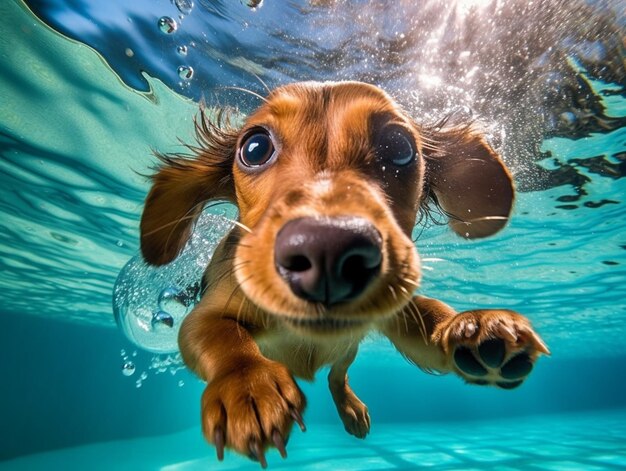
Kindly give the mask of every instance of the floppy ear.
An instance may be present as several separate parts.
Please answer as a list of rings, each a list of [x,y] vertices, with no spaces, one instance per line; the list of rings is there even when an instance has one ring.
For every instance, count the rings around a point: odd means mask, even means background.
[[[511,175],[499,156],[479,133],[468,127],[439,131],[432,139],[435,152],[425,157],[427,181],[432,196],[450,217],[449,226],[459,235],[466,238],[479,238],[491,235],[503,228],[508,221],[514,199],[514,189]]]
[[[237,130],[221,125],[222,115],[218,115],[215,123],[210,120],[205,110],[201,107],[201,116],[195,122],[197,146],[187,145],[192,154],[157,154],[163,164],[153,177],[153,185],[146,199],[140,227],[141,233],[141,252],[146,262],[155,265],[163,265],[173,260],[183,248],[191,233],[192,225],[200,214],[207,201],[217,199],[235,201],[232,174],[232,167],[238,134]]]

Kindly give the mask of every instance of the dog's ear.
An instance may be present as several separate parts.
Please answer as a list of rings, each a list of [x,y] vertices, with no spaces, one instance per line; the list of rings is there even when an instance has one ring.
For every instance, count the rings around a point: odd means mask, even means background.
[[[208,201],[215,200],[236,201],[232,175],[232,167],[238,135],[237,130],[225,124],[221,114],[214,118],[209,118],[206,110],[202,107],[200,117],[195,122],[197,145],[187,145],[192,154],[157,154],[163,164],[153,177],[153,185],[146,199],[140,227],[141,233],[141,252],[146,262],[155,265],[163,265],[173,260],[180,252],[190,236],[193,224]]]
[[[466,238],[479,238],[491,235],[503,228],[508,221],[514,199],[514,189],[511,175],[499,156],[491,147],[482,135],[468,126],[433,133],[429,140],[432,148],[430,153],[426,144],[425,154],[427,183],[431,197],[439,204],[449,217],[449,226],[459,235]]]

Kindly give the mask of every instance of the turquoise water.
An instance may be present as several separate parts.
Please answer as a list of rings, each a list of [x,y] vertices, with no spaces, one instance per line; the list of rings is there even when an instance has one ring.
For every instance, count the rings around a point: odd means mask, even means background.
[[[504,421],[482,422],[466,421],[455,423],[383,424],[376,428],[375,436],[363,443],[357,443],[346,435],[337,433],[336,426],[315,423],[305,437],[299,437],[291,446],[288,461],[282,461],[278,455],[269,457],[270,469],[339,470],[411,470],[416,469],[477,470],[585,470],[624,469],[624,460],[626,432],[626,412],[609,413],[524,418],[512,424]],[[258,470],[259,465],[237,456],[228,455],[222,464],[212,456],[207,456],[206,447],[195,429],[165,436],[92,444],[77,448],[60,450],[13,461],[8,469],[64,469],[70,462],[78,469],[158,469],[167,470],[223,469]],[[99,458],[94,468],[94,457]]]
[[[80,12],[93,15],[95,25],[105,24],[96,6],[69,9],[55,18],[74,33],[72,40],[47,26],[21,2],[10,0],[0,4],[3,23],[0,39],[0,309],[3,384],[0,393],[0,469],[258,469],[258,465],[232,455],[218,465],[212,448],[202,442],[198,420],[202,384],[165,355],[156,356],[132,345],[116,327],[111,305],[113,283],[125,263],[138,252],[138,223],[148,183],[142,176],[154,162],[152,148],[164,152],[180,149],[178,138],[189,142],[200,84],[213,104],[235,100],[238,96],[211,93],[221,85],[259,86],[253,72],[273,84],[290,80],[328,77],[328,69],[318,73],[308,60],[272,61],[252,48],[263,31],[273,40],[265,45],[275,54],[282,40],[252,22],[274,28],[282,17],[272,1],[254,13],[238,2],[199,3],[182,28],[205,12],[221,33],[235,23],[239,35],[211,36],[206,60],[229,61],[225,72],[204,75],[200,66],[191,84],[177,83],[174,43],[144,45],[154,53],[139,67],[122,67],[126,44],[103,41],[87,23],[69,23]],[[536,166],[551,177],[546,181],[524,180],[529,162],[509,159],[520,188],[512,222],[500,235],[480,242],[463,242],[438,225],[416,229],[417,245],[425,265],[423,292],[463,309],[478,305],[515,308],[529,317],[552,351],[551,358],[541,358],[527,382],[515,392],[469,387],[456,378],[428,376],[405,363],[383,339],[367,338],[351,371],[351,384],[370,408],[374,427],[365,442],[346,435],[338,419],[321,371],[317,382],[301,385],[309,398],[306,433],[293,432],[286,462],[273,452],[268,464],[275,469],[620,469],[626,468],[626,269],[625,191],[626,127],[569,135],[547,131]],[[602,79],[583,69],[579,70],[610,118],[626,118],[625,81]],[[141,15],[152,28],[163,14],[177,15],[172,4],[162,1],[142,12],[138,5],[121,21],[111,13],[123,3],[111,2],[110,30],[139,22]],[[407,93],[407,78],[384,82],[392,92]],[[353,60],[340,71],[345,75],[366,66]],[[292,37],[284,39],[286,50],[295,51],[301,44]],[[123,364],[133,362],[134,374],[123,375]],[[247,21],[250,37],[238,30]],[[137,40],[139,26],[126,39]],[[312,32],[306,28],[297,31],[305,37]],[[396,28],[391,20],[380,28]],[[142,50],[133,45],[136,60]]]

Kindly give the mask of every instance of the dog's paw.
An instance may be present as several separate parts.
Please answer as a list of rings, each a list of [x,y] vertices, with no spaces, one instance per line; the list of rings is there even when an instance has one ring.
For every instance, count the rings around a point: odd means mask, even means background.
[[[445,352],[450,355],[454,370],[469,383],[481,385],[494,385],[504,389],[518,388],[530,373],[536,360],[540,354],[549,354],[549,350],[541,339],[533,330],[528,320],[524,316],[508,310],[477,310],[461,313],[454,317],[442,333],[441,342]]]
[[[205,438],[216,447],[218,459],[222,461],[225,448],[230,448],[259,462],[264,469],[267,465],[265,453],[269,447],[276,447],[284,459],[286,455],[286,445],[290,431],[294,422],[298,423],[302,431],[306,430],[301,416],[307,401],[287,369],[279,363],[267,361],[262,363],[240,368],[224,376],[211,381],[205,390],[202,399],[202,425]]]
[[[340,417],[344,425],[346,431],[357,438],[365,438],[370,430],[371,422],[367,406],[354,394],[350,388],[346,385],[344,389],[338,393],[333,392],[333,397]]]

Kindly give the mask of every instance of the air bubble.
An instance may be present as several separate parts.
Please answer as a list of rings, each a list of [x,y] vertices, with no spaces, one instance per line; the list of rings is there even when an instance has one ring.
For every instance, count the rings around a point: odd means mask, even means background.
[[[183,387],[185,383],[183,382],[185,381],[181,380],[178,383],[178,387]]]
[[[158,302],[159,309],[177,318],[184,316],[188,311],[190,306],[192,306],[197,300],[198,293],[197,286],[190,287],[186,290],[182,290],[173,286],[168,286],[159,293]]]
[[[183,45],[181,45],[177,47],[177,53],[181,56],[187,56],[188,50],[187,46]]]
[[[191,79],[193,77],[194,71],[192,67],[184,65],[182,65],[178,67],[177,72],[179,77],[183,80],[187,81]]]
[[[241,0],[241,3],[246,6],[250,8],[254,11],[258,8],[262,7],[263,3],[263,0]]]
[[[194,3],[193,0],[172,0],[172,2],[183,15],[188,15],[192,11],[194,7]]]
[[[163,311],[156,311],[153,315],[151,322],[151,326],[153,330],[165,329],[169,329],[173,328],[174,324],[174,320],[172,316],[168,313]]]
[[[143,349],[156,353],[169,353],[178,351],[177,336],[181,323],[198,301],[202,276],[213,254],[215,248],[226,233],[232,229],[233,225],[229,219],[214,214],[204,213],[199,218],[189,241],[177,259],[166,265],[159,267],[147,265],[139,254],[132,258],[121,271],[115,283],[113,305],[114,314],[118,326],[133,344]],[[166,316],[161,315],[155,316],[160,310],[171,317],[171,327]],[[128,355],[125,350],[120,356]]]
[[[158,21],[158,26],[161,31],[166,34],[172,34],[177,30],[178,26],[175,20],[167,16],[162,16]]]
[[[123,365],[122,369],[122,373],[123,375],[128,377],[133,375],[136,369],[136,368],[133,362],[127,362]]]

